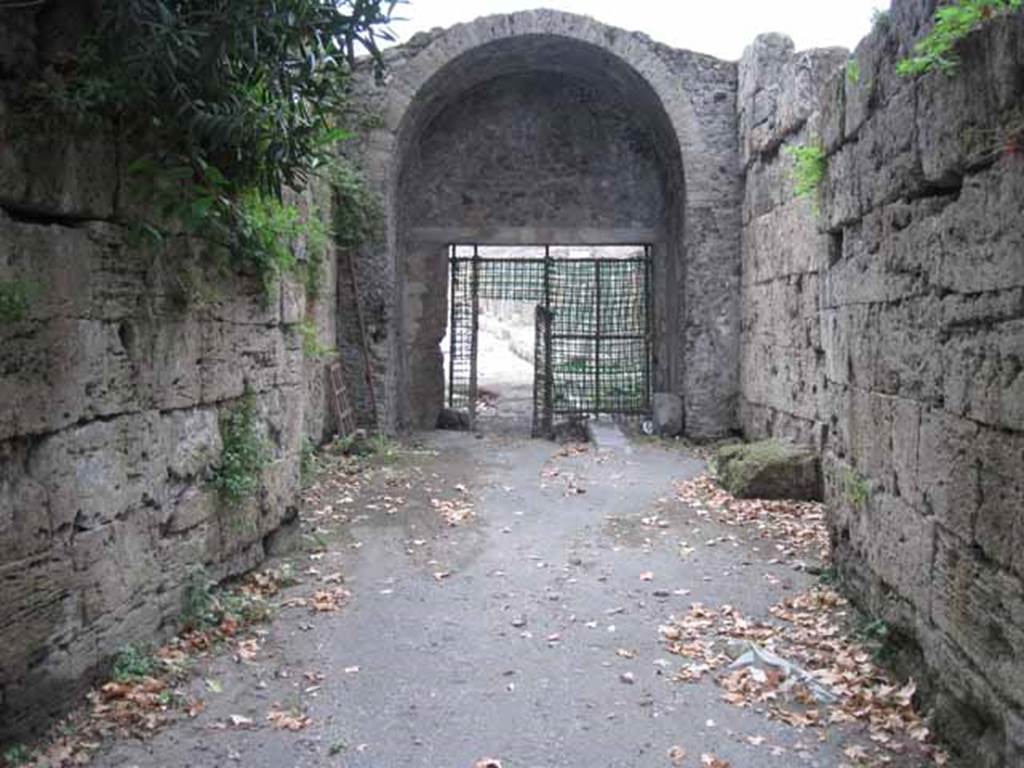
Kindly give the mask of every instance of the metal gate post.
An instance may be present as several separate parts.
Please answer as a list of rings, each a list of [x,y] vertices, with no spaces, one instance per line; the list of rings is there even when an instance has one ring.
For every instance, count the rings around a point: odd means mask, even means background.
[[[544,366],[543,425],[544,435],[547,439],[553,436],[553,408],[554,376],[552,360],[552,336],[554,321],[554,314],[551,308],[551,296],[552,262],[550,251],[550,246],[545,246],[544,279]]]
[[[454,385],[455,379],[456,351],[457,347],[456,342],[458,330],[457,321],[456,303],[458,294],[457,290],[458,274],[458,263],[456,259],[456,245],[449,245],[449,254],[450,296],[449,349],[448,365],[449,369],[448,405],[450,409],[455,409],[455,390]]]
[[[645,332],[644,336],[645,346],[644,362],[645,368],[645,387],[644,398],[646,409],[651,414],[653,406],[653,367],[654,345],[654,289],[652,284],[653,272],[652,245],[644,245],[644,291],[645,313]]]
[[[595,296],[595,336],[594,343],[595,347],[594,356],[594,380],[595,390],[594,409],[597,416],[601,415],[601,391],[600,387],[601,381],[600,373],[601,365],[601,352],[602,334],[601,325],[602,311],[601,278],[602,264],[598,261],[594,261]]]
[[[472,332],[471,341],[470,376],[469,409],[469,427],[471,431],[475,430],[478,387],[479,298],[479,247],[474,244],[471,271]]]

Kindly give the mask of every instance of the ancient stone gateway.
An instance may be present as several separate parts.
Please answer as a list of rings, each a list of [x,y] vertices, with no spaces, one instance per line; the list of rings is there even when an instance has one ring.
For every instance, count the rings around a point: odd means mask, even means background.
[[[383,120],[365,144],[365,168],[387,207],[386,280],[367,275],[390,312],[383,421],[391,426],[433,427],[444,396],[441,342],[446,326],[446,248],[450,243],[595,245],[650,244],[654,263],[654,389],[680,394],[684,401],[688,434],[719,435],[733,428],[738,377],[739,287],[739,182],[736,164],[735,77],[729,66],[703,55],[671,50],[583,17],[546,10],[488,18],[416,39],[391,57],[386,87],[366,86],[366,97]]]
[[[292,274],[269,303],[254,275],[217,270],[199,243],[177,237],[163,250],[139,242],[132,222],[148,203],[126,180],[123,165],[133,150],[109,124],[84,133],[53,120],[46,131],[17,130],[17,102],[0,102],[0,286],[38,285],[37,295],[0,327],[0,596],[0,739],[20,737],[102,673],[124,644],[150,642],[169,632],[197,575],[217,581],[242,573],[273,552],[281,527],[298,517],[304,449],[331,438],[336,426],[322,359],[305,345],[309,335],[344,358],[347,384],[357,405],[368,405],[363,372],[375,381],[377,413],[359,413],[383,432],[433,426],[442,398],[448,245],[649,245],[654,258],[654,389],[682,397],[689,436],[787,437],[821,456],[834,563],[846,594],[889,629],[900,671],[914,676],[942,734],[983,766],[1024,765],[1024,160],[1024,12],[998,14],[962,41],[957,72],[901,77],[897,65],[931,27],[938,0],[895,0],[855,50],[798,50],[781,34],[762,35],[736,63],[674,49],[582,17],[542,10],[499,16],[421,35],[388,52],[384,83],[365,73],[356,84],[360,139],[347,146],[383,207],[382,240],[349,255],[347,242],[325,244],[322,288],[315,292]],[[44,44],[76,23],[71,0],[20,7],[19,25],[0,28],[0,79],[68,64]],[[226,454],[224,424],[241,407],[267,441],[257,492],[236,510],[224,505],[212,482]],[[812,200],[793,189],[794,150],[816,147],[821,153]],[[333,220],[340,197],[318,183],[295,197],[305,216]],[[293,244],[297,261],[309,253],[301,236]]]

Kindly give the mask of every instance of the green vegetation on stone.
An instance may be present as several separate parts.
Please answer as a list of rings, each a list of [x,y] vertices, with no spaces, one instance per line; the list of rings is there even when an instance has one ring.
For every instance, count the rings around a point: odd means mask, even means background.
[[[190,577],[183,595],[183,608],[180,620],[181,629],[185,631],[206,631],[220,627],[224,621],[232,621],[242,626],[269,621],[273,616],[273,608],[263,597],[241,590],[220,589],[215,582],[209,579],[203,571],[196,571]],[[290,566],[285,565],[273,575],[280,587],[289,586],[295,583]]]
[[[313,440],[306,436],[303,439],[300,452],[300,461],[299,465],[300,473],[300,480],[303,485],[307,484],[314,474],[318,466],[317,448]]]
[[[379,199],[368,190],[364,177],[345,157],[339,157],[332,160],[325,171],[324,176],[332,188],[334,197],[334,210],[333,233],[335,240],[340,247],[350,249],[366,244],[380,241],[384,235],[384,214]]]
[[[260,427],[255,398],[249,393],[235,406],[221,416],[220,428],[223,445],[220,463],[215,471],[213,483],[220,493],[223,500],[232,505],[237,505],[254,494],[259,488],[264,468],[270,460],[269,444]]]
[[[112,676],[115,681],[123,683],[134,682],[144,678],[153,676],[156,668],[156,663],[151,653],[147,650],[141,647],[133,645],[128,645],[123,648],[114,661]]]
[[[858,509],[864,509],[870,501],[870,483],[864,476],[854,469],[846,468],[839,475],[841,497],[847,504]]]
[[[302,338],[302,345],[303,353],[308,357],[312,359],[321,359],[330,353],[331,348],[320,340],[318,327],[312,320],[308,319],[301,322],[298,326],[298,330]]]
[[[33,758],[30,752],[24,745],[18,744],[14,744],[4,749],[2,756],[2,764],[14,768],[29,764]]]
[[[852,85],[860,85],[862,74],[860,63],[855,58],[851,58],[847,64],[846,73],[848,82]]]
[[[37,292],[35,284],[20,280],[11,280],[9,281],[0,281],[0,324],[9,324],[23,321],[28,313]]]
[[[915,76],[937,71],[949,74],[957,69],[961,59],[956,49],[958,43],[984,24],[1000,16],[1020,11],[1024,5],[1024,0],[956,0],[950,4],[939,8],[935,13],[934,24],[929,33],[914,45],[913,54],[897,63],[897,73],[902,76]]]
[[[773,439],[750,443],[735,443],[723,446],[716,451],[711,463],[717,478],[728,491],[740,487],[750,480],[755,472],[764,466],[786,462],[795,455],[793,445]]]
[[[793,159],[794,163],[791,174],[794,186],[794,193],[799,197],[809,197],[816,194],[827,172],[828,166],[827,156],[824,148],[819,142],[811,144],[789,147],[785,151]]]
[[[709,464],[721,486],[739,498],[795,499],[821,499],[821,480],[817,456],[811,449],[782,440],[763,440],[758,442],[729,444],[716,450]]]
[[[240,271],[256,271],[268,292],[285,272],[295,271],[294,240],[305,235],[310,253],[305,285],[316,291],[326,230],[316,213],[304,218],[286,201],[286,189],[302,189],[334,161],[340,143],[348,138],[350,84],[356,49],[368,51],[378,72],[383,68],[378,41],[394,39],[387,28],[395,3],[376,0],[135,0],[101,3],[96,27],[81,46],[66,78],[55,77],[28,88],[28,99],[40,112],[87,124],[118,126],[124,145],[137,148],[128,165],[139,190],[151,196],[152,217],[134,224],[159,243],[182,232],[207,241],[216,259],[226,252],[229,264]],[[364,198],[348,194],[345,184],[346,227]],[[347,228],[338,237],[353,237]]]

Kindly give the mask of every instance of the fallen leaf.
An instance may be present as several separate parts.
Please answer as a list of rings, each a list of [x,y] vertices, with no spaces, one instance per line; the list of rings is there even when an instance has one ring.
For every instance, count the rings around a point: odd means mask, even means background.
[[[229,716],[228,720],[233,727],[240,728],[246,728],[254,726],[254,722],[250,717],[234,714]]]
[[[266,719],[277,729],[295,732],[305,729],[311,723],[311,719],[307,715],[294,712],[287,712],[274,708],[268,714]]]

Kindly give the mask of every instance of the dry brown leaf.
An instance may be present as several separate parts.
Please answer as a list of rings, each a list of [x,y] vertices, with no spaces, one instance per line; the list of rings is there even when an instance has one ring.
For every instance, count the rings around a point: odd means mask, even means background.
[[[304,729],[310,725],[312,721],[307,715],[293,711],[286,712],[274,707],[268,714],[266,718],[276,729],[296,732]]]

